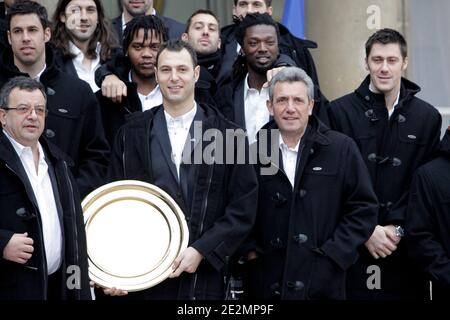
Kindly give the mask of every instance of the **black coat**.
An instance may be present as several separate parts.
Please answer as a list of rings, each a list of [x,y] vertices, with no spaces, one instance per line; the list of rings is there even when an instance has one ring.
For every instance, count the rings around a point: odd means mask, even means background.
[[[39,79],[46,88],[47,96],[47,107],[49,111],[46,122],[45,136],[73,159],[74,163],[73,172],[81,195],[84,196],[97,187],[104,184],[109,154],[109,146],[105,138],[97,100],[88,84],[76,77],[63,73],[56,67],[51,49],[47,46],[46,55],[47,68]],[[17,76],[28,76],[28,74],[21,73],[14,64],[12,50],[9,48],[4,51],[0,66],[0,87],[10,79]]]
[[[100,86],[103,79],[106,75],[113,74],[117,76],[120,80],[124,82],[127,87],[127,97],[123,98],[121,103],[115,103],[111,100],[103,96],[101,90],[95,93],[100,106],[101,114],[106,138],[112,146],[115,136],[120,127],[124,124],[128,116],[136,112],[142,112],[142,106],[137,89],[137,84],[129,81],[129,73],[131,69],[131,65],[128,57],[121,55],[117,55],[104,65],[97,70],[96,75],[96,80]],[[199,103],[214,104],[213,94],[215,93],[215,83],[214,79],[205,68],[201,67],[200,77],[195,86],[195,93],[196,99]]]
[[[311,116],[308,128],[300,143],[294,189],[282,168],[281,151],[279,151],[279,169],[275,175],[260,175],[261,168],[267,167],[265,152],[259,152],[259,162],[255,167],[259,181],[259,197],[257,217],[252,236],[246,246],[246,251],[256,249],[259,258],[247,262],[250,270],[249,286],[251,298],[274,299],[345,299],[345,279],[346,271],[358,258],[357,248],[369,238],[376,225],[378,203],[367,170],[355,144],[350,138],[329,129]],[[262,129],[277,129],[276,123],[271,122]],[[271,141],[277,145],[279,141]]]
[[[436,159],[418,169],[412,184],[406,222],[406,238],[409,253],[426,273],[433,283],[433,300],[450,301],[450,187],[450,130],[447,130],[442,142],[440,156]]]
[[[229,258],[247,236],[254,222],[257,198],[257,179],[251,164],[221,164],[217,163],[192,165],[183,164],[180,168],[180,174],[186,171],[185,178],[180,184],[175,180],[176,170],[171,158],[170,142],[166,128],[163,107],[159,106],[133,117],[119,130],[113,150],[110,169],[111,180],[134,179],[156,184],[174,198],[185,214],[189,230],[189,245],[198,250],[205,258],[200,264],[195,274],[183,273],[178,279],[168,279],[155,287],[138,293],[130,294],[128,298],[161,299],[224,299],[224,277]],[[225,137],[225,129],[235,129],[234,125],[227,121],[215,110],[205,105],[198,104],[198,110],[194,120],[202,123],[202,132],[215,128]],[[200,145],[201,139],[198,137],[193,148],[195,154],[196,147],[203,151],[210,143],[204,142]],[[231,145],[224,143],[223,147],[218,147],[216,155],[226,154],[224,149]]]
[[[312,79],[315,85],[318,85],[318,77],[313,59],[309,49],[317,48],[317,44],[313,41],[297,38],[285,27],[281,24],[278,24],[281,38],[280,37],[279,45],[280,53],[285,54],[293,60],[297,66],[303,69]],[[235,36],[236,24],[232,24],[221,28],[221,46],[222,60],[216,83],[220,86],[231,76],[233,65],[238,55],[237,52],[237,43]]]
[[[34,241],[34,251],[26,266],[5,260],[0,258],[0,300],[41,300],[47,298],[47,269],[41,224],[41,218],[32,188],[18,156],[10,142],[0,129],[0,252],[2,252],[14,233],[27,233]],[[55,147],[41,139],[41,143],[47,158],[53,168],[54,180],[50,174],[54,191],[61,205],[59,211],[63,237],[63,255],[61,269],[61,279],[60,286],[62,299],[78,300],[83,299],[91,299],[89,283],[84,225],[79,196],[75,183],[68,167],[71,161]],[[80,283],[81,289],[69,290],[66,284],[67,280],[73,273],[66,273],[68,266],[80,266]]]
[[[434,107],[415,96],[420,90],[418,86],[402,77],[399,103],[389,120],[384,95],[372,93],[369,89],[370,76],[368,76],[356,91],[334,101],[330,104],[329,115],[332,128],[349,136],[355,140],[368,168],[376,194],[380,203],[378,224],[382,226],[392,224],[404,225],[404,220],[412,175],[417,168],[429,160],[438,147],[440,138],[441,118],[439,113]],[[361,248],[361,259],[349,273],[349,289],[362,290],[358,294],[362,299],[377,298],[423,298],[423,279],[407,258],[403,240],[396,251],[390,256],[384,259],[374,260],[365,247]],[[368,277],[367,267],[371,265],[378,265],[381,269],[381,290],[367,290],[366,281]]]
[[[173,19],[166,17],[157,15],[162,21],[167,28],[168,32],[169,39],[177,39],[181,38],[181,36],[185,31],[185,25]],[[120,45],[122,46],[123,36],[122,14],[117,17],[111,20],[112,26],[118,37]]]

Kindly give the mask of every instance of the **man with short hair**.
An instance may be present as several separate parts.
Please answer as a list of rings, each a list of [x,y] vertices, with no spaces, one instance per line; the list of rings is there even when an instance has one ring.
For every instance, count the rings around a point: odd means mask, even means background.
[[[229,130],[233,131],[238,128],[227,120],[213,108],[196,102],[194,89],[199,73],[195,53],[191,46],[181,41],[170,41],[161,46],[156,62],[156,76],[163,98],[163,105],[152,109],[130,119],[120,130],[115,141],[110,169],[110,176],[113,180],[136,179],[154,184],[168,193],[178,204],[185,214],[189,230],[189,245],[174,262],[171,278],[147,290],[128,294],[129,298],[152,299],[178,299],[187,300],[224,299],[225,295],[227,266],[229,259],[239,245],[247,236],[254,221],[257,190],[257,182],[253,167],[248,163],[238,163],[238,155],[248,155],[248,145],[244,135],[240,135],[244,148],[239,151],[236,144],[219,143],[220,138],[225,138]],[[128,293],[116,288],[111,288],[104,292],[113,295],[123,295]],[[203,141],[205,135],[215,134],[215,141]],[[202,154],[201,159],[192,159],[194,154]],[[214,146],[214,153],[207,152]],[[227,157],[228,152],[233,152],[233,156]],[[226,163],[218,158],[227,159]]]
[[[286,67],[274,76],[270,83],[267,107],[273,119],[260,131],[257,144],[259,161],[255,167],[259,180],[259,190],[257,218],[249,239],[244,246],[245,259],[244,294],[250,299],[296,300],[345,299],[345,281],[346,271],[358,258],[357,248],[368,239],[376,224],[377,202],[367,170],[355,143],[349,138],[328,128],[311,113],[314,106],[314,86],[312,80],[303,70],[293,67]],[[279,152],[276,163],[267,162],[265,150],[275,150]],[[259,173],[268,166],[276,167],[276,174],[269,176]],[[280,135],[268,134],[276,130]],[[275,141],[267,137],[277,136]]]
[[[117,34],[120,42],[122,40],[124,31],[127,23],[135,17],[142,15],[157,15],[156,11],[153,5],[153,0],[143,0],[139,1],[133,0],[119,0],[119,5],[122,10],[122,14],[112,20],[112,24]],[[168,17],[160,16],[161,19],[168,30],[169,39],[179,39],[184,30],[184,25],[181,23]]]
[[[39,82],[28,77],[16,77],[7,82],[0,91],[0,251],[0,300],[72,300],[91,299],[89,283],[86,242],[79,195],[73,178],[67,167],[71,160],[42,136],[44,130],[47,112],[45,87]]]
[[[77,78],[64,73],[56,66],[53,51],[47,44],[51,37],[46,8],[35,2],[26,0],[17,2],[9,9],[7,17],[8,29],[8,38],[11,46],[2,52],[0,67],[0,86],[12,78],[21,75],[37,79],[44,84],[48,97],[47,105],[49,112],[44,133],[47,138],[71,157],[73,161],[71,168],[76,179],[81,195],[85,196],[91,191],[104,183],[105,175],[108,162],[109,147],[104,135],[98,103],[88,84]]]
[[[119,48],[119,44],[115,34],[110,28],[105,16],[105,12],[101,0],[59,0],[57,4],[53,17],[54,24],[53,29],[53,37],[52,41],[56,48],[60,51],[61,59],[60,63],[62,70],[67,73],[77,76],[88,83],[95,94],[100,88],[95,84],[95,72],[98,68],[115,54]]]
[[[391,29],[381,29],[373,34],[366,42],[366,68],[369,74],[356,91],[332,102],[329,111],[331,127],[347,135],[355,140],[368,168],[380,204],[378,224],[373,234],[360,251],[361,257],[349,271],[347,282],[348,298],[353,299],[425,299],[429,290],[423,275],[407,256],[405,244],[402,240],[408,196],[412,175],[418,167],[431,159],[439,144],[441,123],[441,116],[433,106],[415,96],[420,90],[419,86],[402,77],[402,72],[407,68],[408,62],[406,41],[400,33]]]

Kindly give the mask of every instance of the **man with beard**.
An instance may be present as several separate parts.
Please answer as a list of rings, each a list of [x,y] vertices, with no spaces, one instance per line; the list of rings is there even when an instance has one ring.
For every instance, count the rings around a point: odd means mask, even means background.
[[[278,42],[279,38],[279,31],[277,23],[266,13],[263,14],[257,13],[254,14],[247,14],[236,30],[236,39],[241,46],[244,53],[243,60],[243,67],[237,64],[236,74],[233,80],[233,82],[219,89],[215,99],[219,108],[226,117],[241,127],[246,129],[250,144],[256,140],[256,134],[261,128],[265,124],[270,120],[270,115],[265,103],[269,99],[268,88],[263,86],[267,81],[267,72],[275,67],[279,54]]]
[[[76,76],[85,81],[90,85],[93,92],[99,91],[99,87],[95,83],[95,71],[112,56],[119,46],[118,41],[115,35],[111,30],[105,18],[105,13],[101,0],[59,0],[53,18],[54,23],[53,32],[53,38],[52,42],[61,53],[61,59],[60,63],[63,70],[68,73]]]
[[[99,102],[101,110],[104,129],[107,140],[112,144],[117,131],[125,121],[126,116],[135,112],[145,111],[162,104],[162,97],[159,87],[156,82],[154,68],[156,60],[156,56],[161,44],[168,39],[167,30],[159,17],[151,16],[140,16],[135,18],[128,23],[124,33],[124,38],[123,45],[125,56],[119,56],[108,63],[108,67],[120,80],[124,82],[127,88],[128,94],[120,103],[116,103],[102,95],[101,91],[97,91],[97,98]]]
[[[196,87],[200,90],[209,92],[211,96],[214,96],[217,90],[216,79],[220,63],[220,45],[221,43],[219,31],[219,21],[216,15],[210,10],[201,9],[194,12],[188,19],[185,32],[182,36],[182,40],[190,44],[197,54],[198,63],[201,68],[199,81],[196,83]]]
[[[122,40],[124,31],[128,22],[129,22],[135,17],[143,15],[157,15],[155,10],[153,6],[153,0],[119,0],[119,5],[122,9],[122,14],[112,20],[112,24],[118,36],[119,40]],[[166,17],[160,16],[163,23],[168,29],[168,33],[169,39],[176,39],[180,37],[184,30],[184,25],[179,22],[172,19]]]

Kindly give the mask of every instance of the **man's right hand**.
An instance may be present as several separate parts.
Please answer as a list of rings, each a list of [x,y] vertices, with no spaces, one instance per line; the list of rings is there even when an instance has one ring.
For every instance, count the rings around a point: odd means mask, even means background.
[[[31,257],[34,250],[33,245],[34,242],[32,238],[28,237],[28,233],[19,234],[15,233],[11,238],[8,243],[5,247],[3,251],[3,259],[21,264],[26,264]]]
[[[102,94],[103,96],[111,100],[115,103],[121,103],[122,101],[122,97],[126,97],[127,95],[127,88],[124,82],[119,79],[116,75],[110,74],[105,77],[102,83],[102,88],[101,86]]]
[[[389,226],[385,226],[387,227],[377,225],[373,233],[369,239],[365,244],[368,250],[372,256],[376,259],[380,258],[385,258],[390,255],[397,249],[396,243],[389,237],[388,232],[390,233]]]

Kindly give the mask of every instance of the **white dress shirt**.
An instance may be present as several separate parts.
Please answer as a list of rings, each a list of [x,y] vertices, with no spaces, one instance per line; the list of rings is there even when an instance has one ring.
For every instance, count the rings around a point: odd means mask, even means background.
[[[138,96],[141,102],[142,110],[142,111],[146,111],[154,107],[161,105],[163,101],[162,96],[159,85],[157,85],[148,95],[144,95],[138,92]],[[132,78],[132,74],[130,70],[129,77],[129,82],[133,82]]]
[[[76,56],[72,60],[76,71],[79,78],[83,80],[89,84],[93,92],[97,92],[100,88],[96,85],[95,80],[95,71],[101,66],[100,61],[100,54],[101,46],[98,42],[96,49],[97,57],[91,61],[91,65],[89,70],[86,70],[85,66],[83,66],[83,61],[85,57],[82,51],[69,40],[70,52]]]
[[[399,102],[400,94],[400,90],[397,96],[396,101],[394,103],[392,108],[390,109],[388,109],[388,116],[389,120],[395,110]],[[371,82],[369,85],[369,90],[374,93],[377,93],[375,89],[374,90],[373,86]]]
[[[267,107],[267,103],[266,103],[269,98],[268,88],[262,88],[260,92],[259,90],[250,88],[248,84],[248,73],[244,81],[244,99],[245,121],[245,127],[249,141],[249,145],[256,141],[256,135],[259,130],[270,120],[270,114]]]
[[[39,163],[37,173],[31,148],[22,145],[16,141],[5,131],[3,131],[11,142],[16,152],[20,159],[34,193],[38,205],[42,227],[48,274],[51,274],[58,270],[61,263],[62,245],[62,233],[52,186],[44,153],[41,144],[38,142],[39,158]]]
[[[283,169],[287,176],[293,188],[294,187],[297,161],[299,147],[301,139],[300,139],[294,149],[287,146],[284,141],[281,134],[279,136],[279,142],[281,153],[282,153]]]
[[[46,68],[47,67],[45,63],[44,66],[42,70],[32,79],[39,81],[40,81],[40,78],[42,74],[43,74],[46,69]]]
[[[177,171],[178,177],[179,179],[179,171],[183,152],[192,122],[193,122],[195,115],[197,111],[197,106],[194,102],[194,107],[188,112],[181,116],[174,118],[164,110],[171,146],[172,154],[172,159],[175,164]]]

